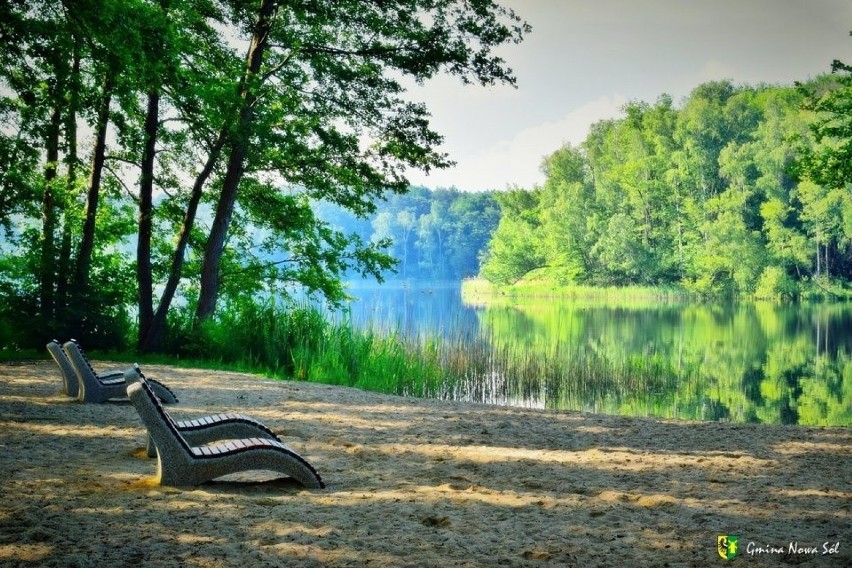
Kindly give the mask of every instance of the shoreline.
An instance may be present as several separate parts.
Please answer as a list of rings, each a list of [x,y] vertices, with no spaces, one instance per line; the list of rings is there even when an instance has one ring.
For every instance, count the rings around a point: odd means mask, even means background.
[[[679,283],[660,285],[611,285],[559,284],[555,278],[539,275],[530,275],[512,284],[495,284],[479,276],[464,279],[461,284],[461,294],[466,304],[479,306],[506,305],[517,301],[552,300],[586,302],[608,304],[629,303],[633,305],[645,303],[652,305],[660,302],[678,304],[713,302],[734,303],[746,303],[763,302],[783,304],[816,303],[829,303],[846,304],[852,301],[852,291],[831,291],[820,285],[803,289],[794,296],[763,297],[753,294],[732,295],[703,293],[693,290]]]
[[[406,566],[578,565],[589,566],[636,565],[708,566],[721,561],[716,550],[717,535],[738,535],[748,566],[807,565],[845,566],[852,563],[852,431],[848,428],[708,423],[611,416],[396,397],[344,387],[272,380],[241,373],[142,365],[146,374],[173,387],[181,403],[167,410],[178,419],[235,411],[261,420],[318,469],[328,488],[310,492],[286,479],[270,480],[267,474],[253,472],[189,489],[153,485],[155,462],[143,457],[144,430],[137,414],[129,403],[81,404],[59,394],[60,377],[52,362],[25,362],[20,364],[0,363],[0,419],[4,431],[0,518],[0,564],[49,566],[167,564],[228,566],[240,563],[307,566]],[[806,550],[840,542],[832,554],[746,554],[746,545],[786,548],[791,541]],[[95,362],[96,369],[114,368],[116,364]]]

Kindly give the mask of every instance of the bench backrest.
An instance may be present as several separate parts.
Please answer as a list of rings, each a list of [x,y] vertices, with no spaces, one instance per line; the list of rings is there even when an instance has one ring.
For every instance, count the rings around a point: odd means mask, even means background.
[[[59,367],[63,376],[65,393],[73,397],[78,396],[78,379],[75,371],[61,345],[58,341],[55,339],[46,344],[46,348]]]
[[[95,378],[98,378],[98,375],[91,364],[90,360],[87,357],[84,350],[77,341],[77,340],[72,338],[68,343],[70,343],[77,348],[76,349],[79,354],[81,360]],[[68,346],[66,342],[66,350]]]
[[[152,436],[156,444],[159,437],[165,443],[176,444],[184,449],[188,455],[192,455],[190,445],[180,433],[174,421],[164,408],[142,372],[136,367],[138,377],[135,382],[127,387],[127,394],[136,408]]]

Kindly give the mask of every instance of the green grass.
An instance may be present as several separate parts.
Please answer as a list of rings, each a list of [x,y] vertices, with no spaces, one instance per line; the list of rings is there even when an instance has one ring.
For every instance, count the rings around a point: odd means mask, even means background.
[[[485,305],[501,305],[511,303],[518,298],[528,299],[533,298],[549,299],[554,298],[612,305],[620,303],[629,303],[634,304],[644,302],[703,300],[715,296],[705,294],[677,285],[645,286],[605,286],[561,285],[553,279],[534,272],[515,284],[503,286],[492,283],[482,278],[468,279],[462,282],[462,296],[467,303]],[[830,280],[824,279],[799,284],[791,297],[784,296],[787,300],[794,299],[802,301],[852,301],[852,290],[846,282],[838,280]],[[739,299],[749,300],[762,299],[783,299],[756,294],[739,295]]]
[[[18,349],[0,349],[0,362],[26,361],[46,359],[49,358],[47,351],[41,352],[31,349],[20,350]]]
[[[271,304],[245,304],[224,309],[218,318],[194,329],[189,323],[192,319],[178,314],[170,323],[165,354],[141,355],[128,351],[96,351],[89,353],[95,360],[147,364],[168,364],[183,367],[246,372],[277,379],[297,380],[348,386],[383,393],[441,399],[456,399],[504,404],[529,404],[561,409],[708,420],[726,419],[726,409],[735,414],[740,407],[772,414],[772,404],[757,408],[744,397],[738,383],[726,386],[724,396],[711,394],[721,381],[712,368],[703,368],[700,362],[679,364],[657,352],[613,354],[582,343],[517,343],[503,340],[491,326],[482,334],[456,334],[445,337],[427,334],[406,334],[398,329],[361,330],[348,321],[331,321],[323,314],[308,306],[283,306]],[[45,350],[0,350],[0,361],[49,359]],[[835,395],[821,397],[830,402]]]
[[[543,279],[524,280],[509,286],[499,286],[480,278],[464,280],[461,289],[462,297],[466,303],[477,305],[501,305],[510,304],[519,299],[557,299],[571,301],[581,301],[588,304],[599,304],[616,305],[620,303],[635,305],[643,303],[658,303],[662,301],[685,301],[699,297],[682,288],[674,286],[664,286],[650,287],[646,286],[602,287],[575,285],[560,285],[551,280]]]
[[[155,362],[250,372],[274,378],[299,380],[356,387],[385,393],[423,395],[430,384],[442,376],[435,357],[429,355],[429,344],[410,341],[396,333],[386,334],[356,329],[349,321],[330,322],[323,313],[307,306],[279,306],[272,303],[264,304],[243,303],[223,310],[218,318],[194,329],[189,323],[189,318],[177,317],[170,322],[170,331],[166,346],[167,356],[155,355],[136,357],[139,362]]]
[[[165,354],[138,354],[132,351],[90,351],[92,359],[170,365],[181,367],[246,372],[276,379],[297,380],[354,387],[370,391],[419,397],[501,401],[531,399],[546,391],[550,400],[573,401],[574,405],[590,392],[633,392],[637,390],[656,389],[675,380],[679,371],[653,359],[612,361],[600,354],[578,350],[574,352],[558,351],[543,354],[495,344],[494,338],[458,334],[449,339],[426,334],[405,334],[395,329],[371,330],[358,329],[349,321],[334,322],[312,307],[245,304],[221,311],[222,315],[198,328],[189,325],[190,318],[178,315],[171,323]],[[2,350],[0,361],[47,359],[47,352]]]
[[[493,337],[456,334],[449,338],[420,333],[406,334],[397,329],[358,329],[349,320],[333,321],[312,307],[245,303],[222,311],[220,316],[197,329],[189,325],[190,318],[177,317],[171,322],[166,354],[140,355],[130,352],[97,352],[92,357],[101,359],[254,373],[266,377],[354,387],[376,392],[421,397],[500,401],[532,399],[546,391],[548,399],[575,406],[590,393],[606,393],[669,390],[672,382],[685,372],[651,356],[623,361],[611,360],[600,354],[576,348],[566,348],[544,353],[500,345]]]

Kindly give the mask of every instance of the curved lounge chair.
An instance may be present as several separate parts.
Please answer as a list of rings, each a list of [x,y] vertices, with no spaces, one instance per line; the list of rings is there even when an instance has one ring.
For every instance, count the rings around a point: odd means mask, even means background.
[[[175,427],[191,446],[198,446],[222,440],[249,438],[255,437],[281,441],[270,429],[260,422],[244,415],[232,413],[211,415],[189,420],[173,420]],[[143,378],[150,383],[151,380],[145,377],[137,363],[131,368],[124,372],[124,377],[128,387]],[[149,457],[156,457],[157,453],[152,437],[148,435],[147,450]]]
[[[323,488],[324,484],[316,471],[305,459],[278,440],[257,437],[230,440],[208,445],[194,446],[189,443],[160,403],[149,383],[142,375],[138,380],[127,387],[127,393],[157,447],[157,479],[160,484],[171,486],[194,486],[231,473],[254,470],[270,470],[284,473],[309,488]]]
[[[78,380],[75,371],[61,345],[55,338],[45,345],[48,351],[60,369],[63,379],[62,393],[67,395],[73,398],[77,398],[79,393]]]
[[[78,400],[85,402],[99,403],[114,398],[124,398],[126,394],[126,385],[124,377],[124,371],[117,371],[104,375],[97,374],[76,340],[72,339],[63,345],[65,352],[78,380]],[[161,383],[152,379],[150,383],[158,398],[167,404],[173,404],[179,402],[171,390]]]

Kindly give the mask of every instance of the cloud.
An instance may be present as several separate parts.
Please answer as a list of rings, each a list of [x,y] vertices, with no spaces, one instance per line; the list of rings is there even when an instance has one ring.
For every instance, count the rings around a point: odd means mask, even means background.
[[[542,159],[566,143],[578,145],[586,138],[590,126],[600,120],[621,115],[621,107],[628,101],[623,95],[617,94],[612,96],[604,96],[576,108],[558,120],[546,122],[523,129],[510,138],[497,141],[493,144],[474,153],[450,153],[457,164],[454,168],[433,173],[428,176],[419,172],[413,172],[409,177],[414,184],[432,187],[445,187],[454,186],[466,191],[477,191],[493,189],[503,189],[515,185],[526,188],[530,188],[545,181],[540,169]]]

